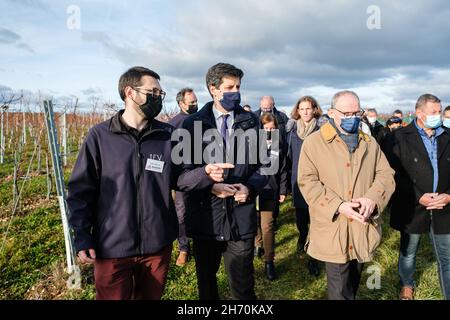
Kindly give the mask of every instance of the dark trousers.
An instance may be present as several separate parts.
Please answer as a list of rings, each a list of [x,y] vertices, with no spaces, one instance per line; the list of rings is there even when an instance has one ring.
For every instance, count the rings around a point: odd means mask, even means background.
[[[172,244],[171,244],[155,254],[124,258],[106,259],[96,259],[94,266],[94,274],[97,300],[159,300],[162,296],[166,281],[171,256]]]
[[[175,192],[175,207],[178,219],[179,226],[178,243],[178,250],[180,251],[189,252],[190,251],[189,240],[186,233],[185,218],[185,206],[184,193],[182,192]]]
[[[363,263],[358,263],[356,259],[344,264],[340,264],[327,262],[325,263],[327,276],[327,291],[329,300],[355,300],[358,288],[360,283],[362,270],[364,265]]]
[[[298,241],[302,248],[304,247],[308,234],[310,220],[308,208],[297,208],[295,209],[296,217],[296,225],[300,235],[299,234],[299,239]]]
[[[218,300],[219,298],[216,274],[219,269],[222,255],[223,255],[225,268],[228,278],[228,282],[232,299],[237,300],[255,300],[256,296],[254,290],[253,243],[253,238],[247,240],[237,241],[222,241],[206,240],[193,238],[193,252],[196,264],[196,271],[199,295],[200,300]]]

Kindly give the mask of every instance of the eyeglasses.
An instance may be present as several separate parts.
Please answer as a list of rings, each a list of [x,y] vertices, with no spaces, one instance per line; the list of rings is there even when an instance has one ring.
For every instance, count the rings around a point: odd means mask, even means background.
[[[154,97],[160,96],[162,101],[165,97],[166,96],[166,92],[157,88],[147,89],[142,89],[148,91],[147,93],[139,90],[137,90],[141,88],[138,87],[134,87],[136,88],[132,88],[138,92],[145,94],[152,94],[153,98]]]
[[[365,111],[362,108],[360,111],[352,113],[345,113],[336,108],[332,108],[337,111],[343,115],[344,115],[344,118],[358,117],[362,117]]]
[[[402,121],[403,120],[397,117],[393,117],[388,120],[392,123],[401,123]]]

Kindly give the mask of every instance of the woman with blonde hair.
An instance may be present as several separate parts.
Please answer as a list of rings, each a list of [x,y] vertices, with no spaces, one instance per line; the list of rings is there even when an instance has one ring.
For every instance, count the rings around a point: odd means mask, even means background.
[[[296,178],[298,175],[298,164],[302,145],[304,140],[310,135],[319,129],[325,119],[322,115],[322,110],[318,102],[312,96],[303,96],[297,101],[292,110],[290,119],[287,125],[288,156],[291,170],[291,185],[293,205],[296,213],[296,223],[299,234],[297,245],[297,250],[303,260],[305,253],[305,248],[308,233],[309,219],[309,213],[308,206],[301,193]],[[317,276],[320,274],[319,266],[316,260],[311,258],[308,262],[308,267],[310,274]]]

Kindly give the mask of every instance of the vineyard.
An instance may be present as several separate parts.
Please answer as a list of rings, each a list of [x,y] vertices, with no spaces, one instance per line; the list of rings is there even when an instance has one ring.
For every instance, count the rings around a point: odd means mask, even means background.
[[[41,103],[31,104],[20,96],[10,98],[2,103],[1,119],[0,204],[0,299],[93,299],[95,295],[92,266],[81,266],[81,282],[77,288],[69,288],[63,230],[55,186],[55,179],[46,131],[45,118]],[[297,236],[293,209],[289,198],[282,206],[276,238],[276,266],[279,277],[274,283],[264,279],[264,261],[255,258],[257,297],[264,299],[326,299],[326,279],[323,271],[318,279],[308,274],[306,266],[307,258],[299,258],[295,252]],[[55,104],[55,120],[65,183],[67,183],[79,149],[89,129],[94,125],[109,118],[117,110],[110,105],[92,106],[91,111],[80,110],[76,101],[70,104]],[[396,269],[399,235],[388,227],[388,214],[386,213],[383,242],[373,263],[382,270],[381,288],[374,290],[362,285],[359,299],[397,299],[399,286]],[[183,268],[176,267],[174,263],[177,256],[176,242],[174,248],[164,299],[197,299],[195,265],[193,259]],[[430,245],[427,239],[419,250],[417,299],[441,299],[436,267]],[[218,275],[219,290],[223,298],[228,298],[226,276],[222,265]],[[162,120],[168,120],[174,111],[162,114]],[[363,285],[371,274],[364,272],[362,281]]]

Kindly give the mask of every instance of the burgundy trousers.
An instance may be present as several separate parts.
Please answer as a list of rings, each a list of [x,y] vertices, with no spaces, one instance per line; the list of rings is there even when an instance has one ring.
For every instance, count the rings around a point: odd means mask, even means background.
[[[123,258],[103,259],[96,259],[94,266],[94,274],[97,300],[160,300],[164,290],[171,257],[172,243],[155,254]]]

